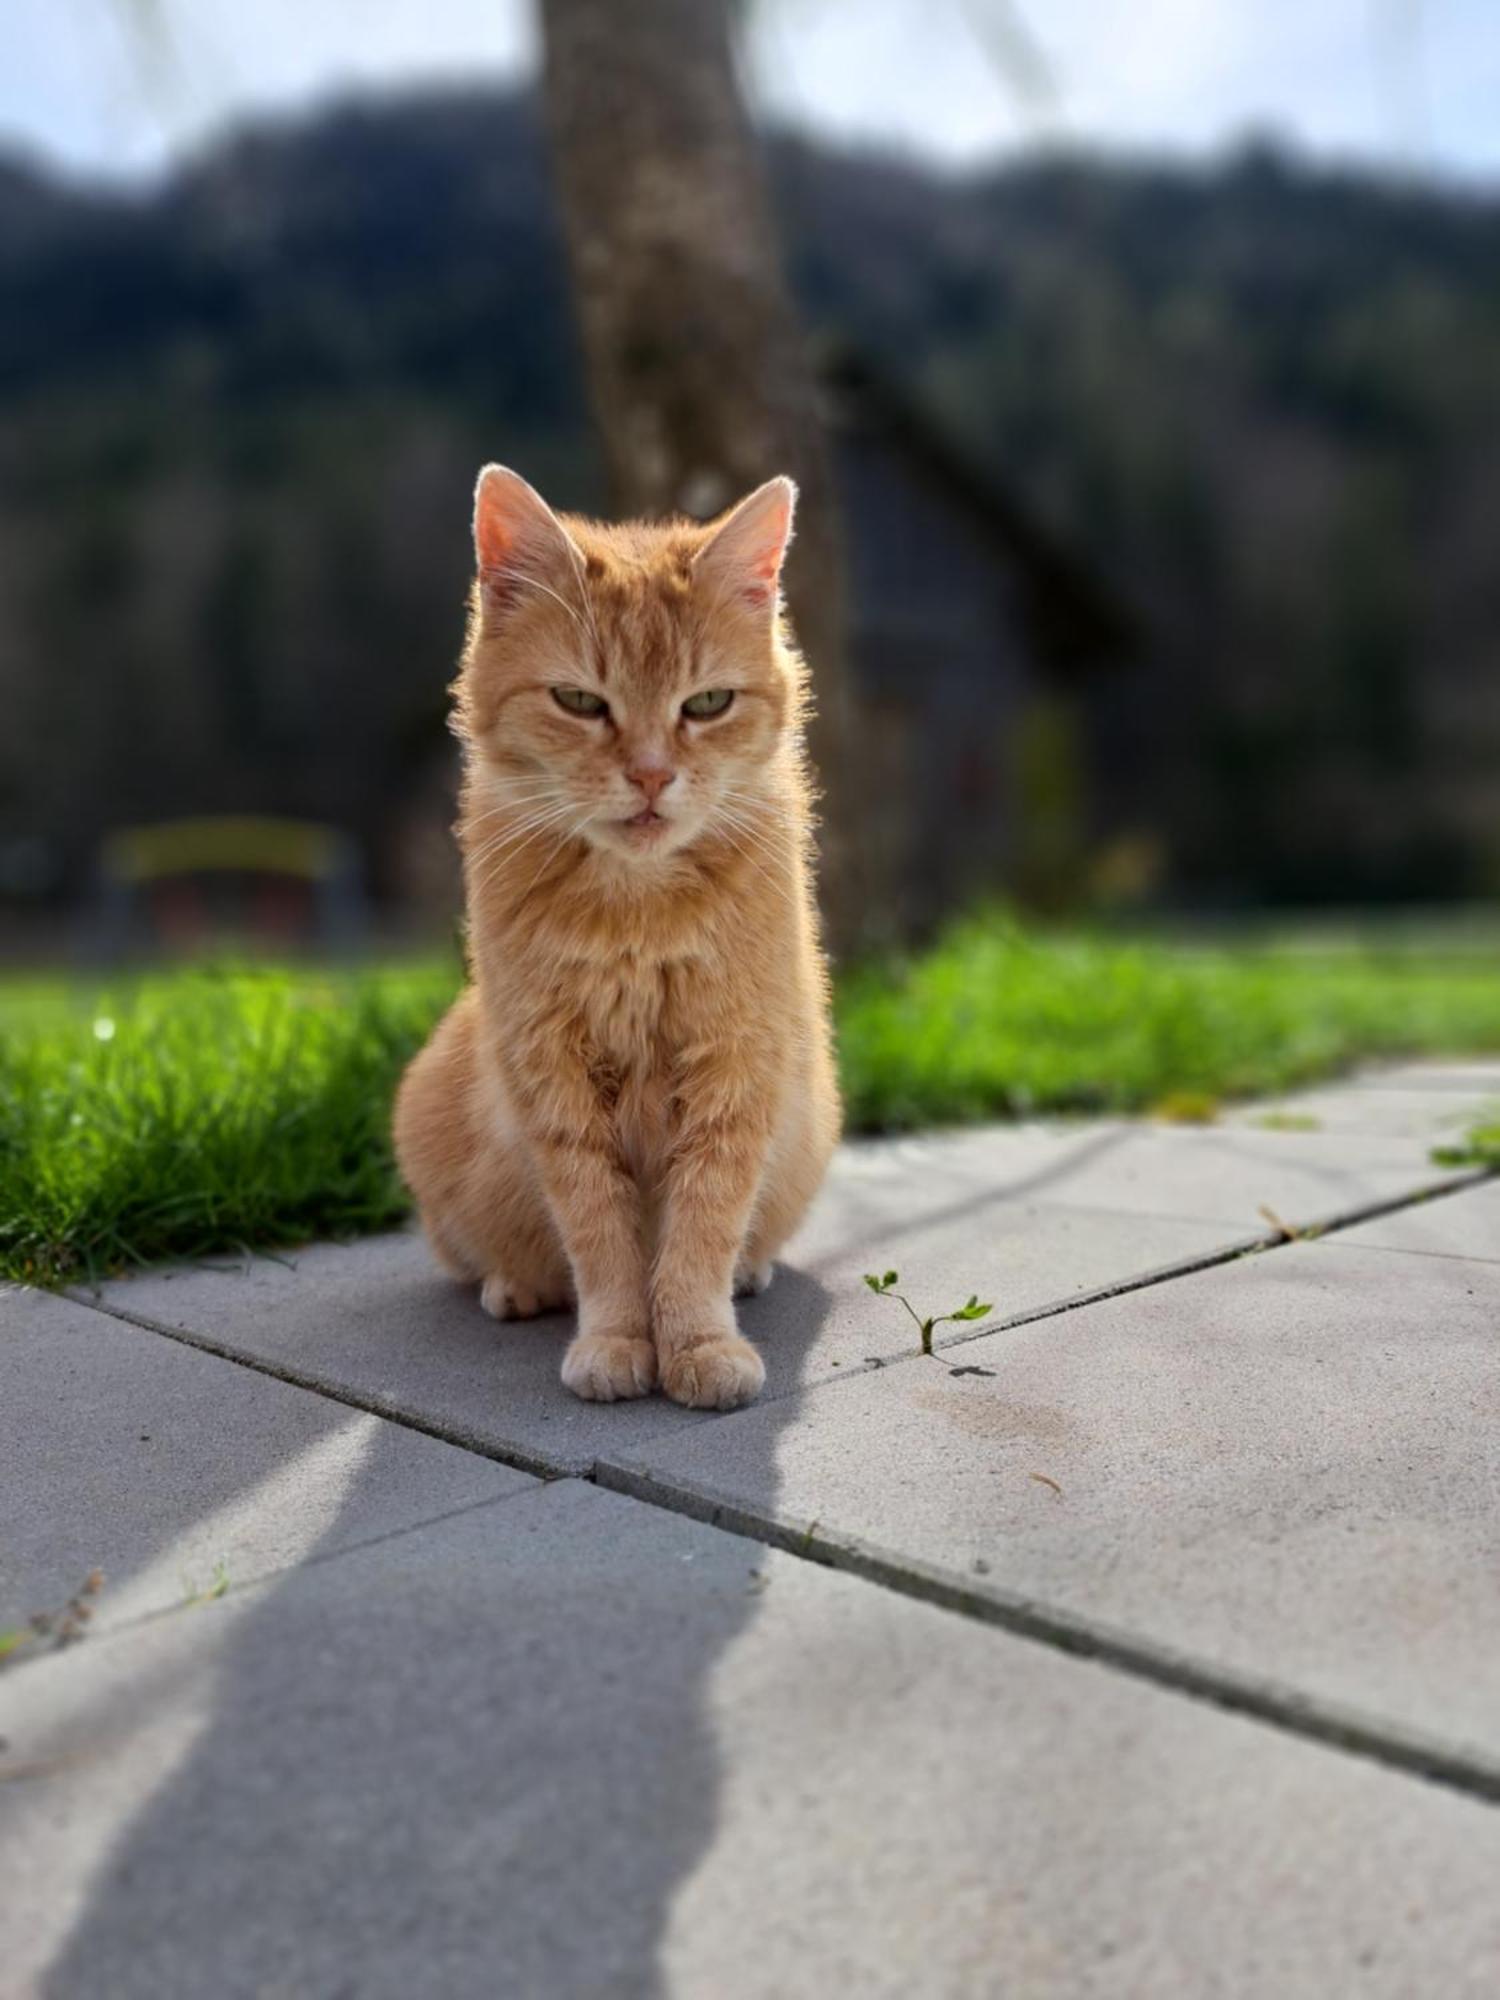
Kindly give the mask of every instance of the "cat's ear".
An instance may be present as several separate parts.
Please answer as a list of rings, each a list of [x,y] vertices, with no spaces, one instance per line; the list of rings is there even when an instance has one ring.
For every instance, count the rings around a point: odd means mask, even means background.
[[[530,584],[546,589],[555,587],[551,580],[554,571],[581,568],[581,557],[558,517],[529,483],[507,467],[491,464],[482,468],[476,484],[473,527],[477,570],[486,601],[497,608],[508,606]]]
[[[791,537],[797,490],[791,478],[779,475],[756,489],[726,516],[696,558],[697,573],[712,579],[717,590],[727,598],[732,592],[753,609],[769,609],[777,603],[782,565]]]

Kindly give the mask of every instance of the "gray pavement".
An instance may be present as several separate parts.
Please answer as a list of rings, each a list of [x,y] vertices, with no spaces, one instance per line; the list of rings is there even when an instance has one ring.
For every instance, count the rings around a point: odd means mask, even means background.
[[[212,1342],[215,1349],[427,1427],[474,1450],[494,1452],[533,1469],[560,1474],[587,1473],[600,1451],[716,1421],[657,1399],[618,1406],[587,1405],[559,1392],[557,1376],[572,1318],[556,1314],[528,1323],[497,1323],[481,1312],[473,1289],[459,1290],[437,1270],[419,1235],[403,1232],[356,1245],[319,1245],[292,1258],[136,1277],[105,1286],[100,1302],[156,1326]],[[823,1214],[789,1255],[766,1295],[741,1302],[741,1323],[763,1352],[772,1399],[906,1349],[910,1327],[889,1304],[873,1311],[860,1274],[898,1261],[918,1291],[951,1284],[958,1258],[982,1242],[979,1269],[1001,1272],[1005,1313],[1035,1310],[1219,1251],[1227,1236],[1220,1225],[1013,1202],[984,1188],[982,1159],[947,1177],[942,1207],[901,1212],[902,1174],[892,1169],[875,1197],[829,1198],[851,1246],[840,1252]],[[1267,1229],[1251,1210],[1245,1241]]]
[[[914,1294],[940,1309],[978,1291],[1004,1320],[1065,1304],[1268,1238],[1268,1213],[1293,1227],[1314,1225],[1462,1178],[1431,1163],[1432,1136],[1338,1137],[1282,1131],[1151,1127],[1118,1122],[997,1128],[846,1145],[808,1223],[765,1296],[742,1304],[742,1324],[765,1356],[770,1400],[906,1351],[911,1327],[890,1304],[873,1311],[861,1274],[896,1266]],[[621,1407],[586,1405],[558,1392],[556,1375],[571,1322],[560,1314],[525,1324],[495,1323],[437,1270],[419,1236],[409,1230],[349,1246],[320,1245],[287,1259],[217,1260],[203,1268],[130,1276],[103,1287],[95,1302],[387,1414],[400,1415],[458,1443],[543,1473],[587,1474],[597,1456],[718,1420],[655,1400]]]
[[[64,1602],[83,1576],[101,1568],[109,1581],[92,1615],[107,1626],[261,1577],[319,1552],[336,1551],[535,1484],[525,1474],[170,1341],[143,1337],[135,1327],[53,1296],[5,1290],[0,1296],[4,1367],[3,1535],[0,1539],[0,1631],[21,1624],[31,1612]]]
[[[1458,1797],[592,1487],[571,1480],[409,1533],[58,1656],[27,1690],[11,1753],[52,1769],[11,1792],[2,1962],[52,1995],[444,1995],[1207,1993],[1489,1995],[1500,1963],[1493,1888],[1500,1875],[1500,1813]]]
[[[1465,1200],[1423,1203],[1365,1222],[1349,1230],[1341,1240],[1346,1247],[1437,1255],[1492,1263],[1500,1262],[1500,1181],[1492,1181],[1466,1195]]]
[[[744,1322],[768,1356],[767,1400],[732,1416],[576,1404],[555,1380],[567,1320],[499,1327],[433,1272],[412,1236],[128,1280],[73,1302],[0,1292],[0,1631],[106,1572],[87,1636],[61,1651],[27,1643],[0,1670],[0,1992],[6,1994],[824,1994],[1488,1995],[1500,1989],[1500,1347],[1498,1188],[1437,1170],[1429,1154],[1500,1090],[1500,1066],[1447,1064],[1374,1073],[1191,1131],[1123,1124],[1013,1128],[847,1146],[814,1218]],[[981,1293],[996,1315],[921,1358],[908,1320],[859,1278],[894,1265],[923,1311]],[[1262,1212],[1329,1233],[1287,1244]]]
[[[1347,1252],[1336,1238],[1271,1251],[857,1376],[784,1426],[774,1408],[605,1462],[600,1474],[639,1493],[682,1492],[789,1531],[927,1572],[1002,1604],[1042,1605],[1067,1627],[1345,1720],[1360,1719],[1483,1763],[1500,1790],[1500,1265]]]

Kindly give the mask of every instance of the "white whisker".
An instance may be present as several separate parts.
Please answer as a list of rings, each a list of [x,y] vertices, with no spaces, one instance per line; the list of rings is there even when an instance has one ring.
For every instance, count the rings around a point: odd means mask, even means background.
[[[482,816],[489,817],[495,813],[507,810],[513,804],[550,793],[555,793],[556,785],[553,779],[538,776],[523,789],[507,789],[498,795]]]
[[[468,854],[466,858],[471,866],[479,864],[514,842],[534,828],[570,809],[565,802],[558,802],[539,811],[530,812],[517,822],[513,822],[496,834],[492,835]]]
[[[560,797],[556,784],[551,782],[524,793],[508,796],[505,800],[499,801],[482,816],[483,822],[511,813],[520,808],[532,807],[548,799],[555,799]]]
[[[501,848],[486,855],[485,860],[490,863],[481,879],[471,885],[471,894],[477,895],[497,877],[502,867],[533,842],[552,830],[576,808],[569,804],[564,804],[528,824],[524,837],[502,844]]]
[[[785,803],[763,792],[749,792],[731,786],[723,795],[726,799],[764,813],[787,824],[791,824],[791,815]]]
[[[726,822],[734,825],[762,851],[770,858],[780,861],[788,859],[785,846],[775,841],[769,832],[749,819],[736,806],[720,801],[719,816]]]
[[[740,857],[745,863],[764,878],[772,888],[781,886],[766,867],[736,838],[734,832],[729,830],[725,823],[721,822],[718,829],[725,841]]]
[[[747,819],[733,806],[721,800],[711,824],[725,833],[731,844],[748,860],[752,849],[770,865],[762,869],[768,880],[774,880],[782,887],[790,886],[790,856],[785,845],[772,840],[765,831]],[[729,837],[729,829],[743,838],[738,840]]]
[[[482,838],[474,844],[482,846],[497,838],[502,838],[519,823],[523,824],[539,810],[546,810],[554,803],[561,803],[552,791],[532,798],[517,801],[502,814],[491,815],[485,826]],[[497,819],[499,823],[498,832],[494,823]],[[470,839],[474,837],[470,828]]]
[[[525,903],[548,869],[570,840],[579,836],[594,819],[598,817],[602,807],[586,814],[574,825],[566,830],[546,856],[536,873],[517,899],[518,904]]]
[[[574,807],[570,801],[556,800],[526,813],[510,826],[483,843],[480,851],[482,855],[497,851],[512,844],[516,840],[555,819],[566,815]]]

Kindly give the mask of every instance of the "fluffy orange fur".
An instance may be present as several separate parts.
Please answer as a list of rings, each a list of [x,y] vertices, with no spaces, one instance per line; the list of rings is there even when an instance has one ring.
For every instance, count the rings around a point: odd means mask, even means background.
[[[578,1327],[561,1364],[564,1383],[584,1399],[613,1400],[661,1389],[679,1403],[727,1410],[755,1396],[765,1376],[760,1356],[736,1328],[733,1293],[760,1289],[821,1181],[839,1126],[826,981],[811,884],[811,798],[803,745],[805,673],[782,616],[778,582],[796,495],[788,480],[772,480],[717,523],[609,526],[555,514],[514,472],[486,467],[475,498],[476,579],[456,710],[467,759],[459,832],[465,866],[472,981],[407,1072],[395,1108],[397,1155],[437,1258],[498,1317],[524,1317],[576,1302]]]

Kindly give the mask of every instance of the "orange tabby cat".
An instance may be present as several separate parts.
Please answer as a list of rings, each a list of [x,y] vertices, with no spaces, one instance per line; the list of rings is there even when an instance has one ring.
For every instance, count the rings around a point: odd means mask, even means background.
[[[474,518],[478,571],[456,710],[467,761],[461,821],[474,980],[405,1075],[395,1113],[397,1154],[437,1257],[458,1278],[480,1282],[482,1304],[497,1317],[523,1317],[577,1301],[578,1324],[561,1373],[578,1396],[605,1401],[662,1389],[680,1403],[728,1410],[758,1393],[764,1365],[737,1329],[732,1294],[760,1289],[821,1180],[839,1129],[825,978],[810,881],[810,794],[801,733],[806,674],[783,625],[778,584],[796,495],[789,480],[770,480],[715,525],[611,526],[555,515],[519,475],[492,465],[480,474]]]

